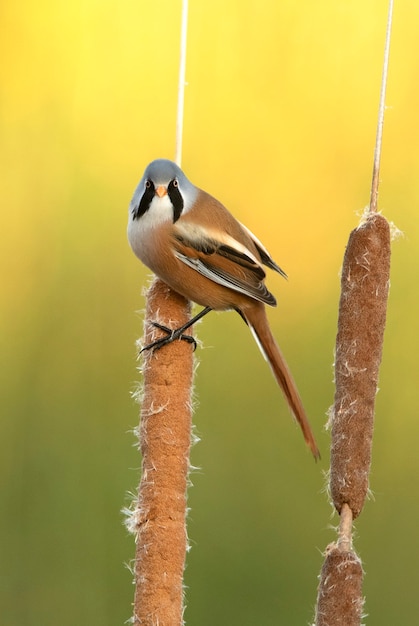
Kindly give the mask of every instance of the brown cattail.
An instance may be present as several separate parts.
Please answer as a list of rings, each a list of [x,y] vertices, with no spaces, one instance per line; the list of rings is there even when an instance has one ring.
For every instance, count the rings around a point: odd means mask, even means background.
[[[328,551],[321,572],[315,625],[320,626],[359,626],[362,617],[363,601],[361,588],[362,584],[362,566],[360,560],[354,552],[342,552],[333,544]]]
[[[360,559],[352,549],[351,529],[352,525],[352,515],[348,505],[344,505],[341,512],[340,536],[338,542],[330,545],[326,550],[326,557],[321,571],[316,611],[315,626],[360,626],[363,608],[362,583],[362,567]]]
[[[339,541],[328,547],[320,578],[316,610],[316,626],[357,626],[361,624],[363,604],[362,589],[363,572],[360,559],[352,548],[352,522],[361,512],[368,492],[374,422],[374,410],[386,317],[390,269],[390,228],[386,219],[377,212],[379,172],[385,105],[385,99],[393,5],[393,0],[389,0],[388,17],[378,120],[369,211],[359,226],[351,232],[344,257],[342,272],[335,360],[335,397],[330,416],[332,436],[331,449],[330,490],[332,501],[340,516]]]
[[[377,391],[378,376],[381,359],[389,282],[390,260],[390,230],[388,222],[381,214],[372,213],[351,233],[344,258],[341,281],[341,291],[335,361],[335,373],[336,391],[331,417],[332,432],[330,486],[332,501],[338,512],[347,502],[355,519],[362,509],[368,490],[368,482],[371,458],[375,398]]]
[[[332,436],[331,451],[330,490],[333,503],[340,515],[339,541],[328,546],[320,577],[316,610],[316,626],[360,626],[363,606],[362,587],[363,572],[360,559],[352,548],[352,521],[361,513],[368,490],[374,420],[374,409],[386,317],[390,264],[390,229],[385,217],[371,211],[361,225],[351,232],[344,257],[342,273],[335,361],[335,376],[336,390],[331,415]]]
[[[137,501],[134,505],[127,524],[136,535],[134,624],[148,626],[180,626],[183,622],[183,575],[187,545],[186,518],[186,494],[189,466],[189,455],[191,439],[191,396],[193,373],[193,350],[189,343],[178,340],[157,351],[145,351],[144,356],[144,391],[141,401],[139,439],[142,456],[142,472]],[[182,297],[172,291],[160,280],[156,278],[148,291],[145,330],[145,346],[156,339],[156,334],[164,336],[148,322],[155,321],[172,328],[180,327],[190,319],[190,304]]]

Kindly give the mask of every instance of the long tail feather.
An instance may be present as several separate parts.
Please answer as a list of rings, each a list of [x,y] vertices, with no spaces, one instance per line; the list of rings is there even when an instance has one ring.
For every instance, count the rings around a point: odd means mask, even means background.
[[[240,312],[248,324],[263,355],[269,364],[276,380],[283,392],[291,410],[296,420],[300,426],[305,440],[316,460],[320,458],[320,453],[318,448],[293,377],[282,354],[280,349],[275,340],[270,329],[264,306],[255,306],[250,309]]]

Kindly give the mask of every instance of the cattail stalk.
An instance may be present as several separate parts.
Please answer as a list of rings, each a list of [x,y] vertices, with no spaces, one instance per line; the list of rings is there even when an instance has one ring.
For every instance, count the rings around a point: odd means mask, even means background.
[[[357,626],[361,624],[363,604],[362,588],[363,574],[361,562],[352,546],[352,522],[361,512],[368,493],[374,423],[374,411],[382,353],[390,275],[390,227],[386,219],[377,212],[377,203],[384,110],[393,4],[390,0],[387,27],[384,61],[369,210],[359,226],[351,232],[345,253],[343,262],[335,356],[335,395],[330,417],[332,442],[331,447],[330,492],[333,504],[340,516],[339,539],[327,547],[320,577],[316,611],[316,626]]]
[[[183,577],[187,547],[186,517],[187,513],[187,492],[191,438],[193,371],[193,349],[190,343],[178,339],[159,350],[144,351],[143,386],[139,432],[139,445],[142,456],[142,468],[137,500],[129,513],[127,525],[135,533],[136,549],[134,570],[135,582],[134,613],[132,621],[135,625],[150,626],[181,626],[183,622]],[[170,329],[180,328],[190,320],[191,304],[156,277],[149,289],[147,296],[144,347],[161,337],[162,332],[151,323],[156,322]],[[181,166],[183,130],[188,0],[183,0],[182,7],[175,156],[176,163]]]
[[[193,353],[191,345],[185,341],[177,340],[158,351],[145,351],[143,369],[144,386],[142,395],[139,434],[139,445],[142,456],[141,478],[137,501],[132,511],[130,525],[135,534],[136,548],[134,573],[135,577],[134,624],[145,626],[180,626],[183,622],[183,576],[187,546],[186,507],[192,415],[191,396],[193,373]],[[150,320],[175,328],[182,326],[190,319],[190,305],[183,297],[172,291],[160,279],[155,279],[148,291],[147,300],[144,346],[165,335],[150,324]]]
[[[341,291],[335,361],[335,378],[336,388],[332,419],[332,433],[330,490],[334,507],[340,512],[344,503],[349,504],[354,520],[361,512],[368,490],[374,420],[374,409],[382,351],[389,283],[390,259],[390,230],[388,222],[382,215],[374,213],[367,218],[350,236],[344,259],[341,282]]]
[[[331,448],[330,489],[332,501],[340,516],[339,541],[328,546],[320,577],[316,614],[316,626],[326,626],[341,624],[347,626],[358,626],[361,622],[363,602],[362,591],[363,574],[361,561],[352,547],[352,521],[361,513],[368,491],[374,421],[374,409],[382,351],[389,283],[390,259],[390,229],[387,220],[379,214],[373,213],[351,233],[345,254],[342,272],[335,363],[335,398],[331,413],[332,443]]]

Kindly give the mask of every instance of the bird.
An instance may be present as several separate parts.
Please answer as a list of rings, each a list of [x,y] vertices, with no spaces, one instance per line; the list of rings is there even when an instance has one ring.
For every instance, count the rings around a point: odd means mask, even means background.
[[[176,163],[167,159],[155,159],[147,166],[131,200],[128,211],[128,241],[135,255],[156,275],[172,289],[189,300],[205,308],[181,328],[172,330],[157,324],[168,335],[145,347],[158,349],[177,338],[195,341],[183,331],[211,311],[236,310],[249,327],[263,355],[268,362],[274,375],[303,434],[305,441],[317,461],[321,456],[295,382],[269,326],[265,305],[276,306],[276,300],[265,284],[265,266],[286,278],[286,274],[276,263],[264,246],[252,232],[235,218],[221,202],[192,183]]]

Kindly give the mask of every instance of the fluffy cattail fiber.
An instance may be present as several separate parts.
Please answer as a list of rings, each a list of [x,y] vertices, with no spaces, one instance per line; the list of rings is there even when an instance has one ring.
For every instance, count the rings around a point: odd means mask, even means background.
[[[331,419],[332,431],[330,482],[331,496],[335,507],[339,513],[344,503],[348,504],[355,519],[361,511],[368,491],[374,416],[374,409],[386,316],[390,263],[390,229],[387,220],[380,214],[372,213],[350,235],[343,263],[335,361],[335,377],[336,389]]]
[[[156,626],[180,626],[183,622],[183,576],[187,544],[186,521],[186,495],[189,466],[189,455],[191,439],[191,396],[193,372],[193,347],[185,341],[177,340],[158,351],[149,350],[144,353],[144,392],[141,401],[141,411],[139,437],[142,456],[142,472],[137,501],[131,513],[130,526],[136,536],[134,617],[132,621],[135,625]],[[147,322],[156,321],[166,326],[176,328],[186,323],[190,316],[190,305],[184,298],[173,292],[161,281],[156,279],[148,290],[145,331],[145,346],[162,334]]]

